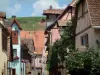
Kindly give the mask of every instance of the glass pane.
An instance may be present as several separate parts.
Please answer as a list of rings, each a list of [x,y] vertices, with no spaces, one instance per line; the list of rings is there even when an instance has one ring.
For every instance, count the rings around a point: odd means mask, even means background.
[[[13,57],[14,59],[17,55],[17,50],[15,49],[13,49]]]

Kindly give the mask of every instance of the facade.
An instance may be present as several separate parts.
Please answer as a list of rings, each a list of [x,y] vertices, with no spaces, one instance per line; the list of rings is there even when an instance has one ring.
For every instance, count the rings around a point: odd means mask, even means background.
[[[32,59],[33,64],[32,65],[33,68],[32,69],[33,74],[36,75],[42,75],[42,54],[35,54],[35,55]]]
[[[5,12],[0,12],[0,75],[7,75],[7,64],[8,60],[7,55],[7,47],[8,35],[9,35],[7,29],[4,24],[4,20],[6,17]]]
[[[38,30],[36,31],[21,31],[21,38],[24,39],[33,39],[34,43],[34,49],[32,53],[33,54],[32,59],[32,72],[31,73],[35,75],[42,75],[42,63],[43,59],[42,61],[42,55],[44,47],[44,36],[45,38],[44,34],[44,30]]]
[[[44,50],[47,50],[49,54],[48,55],[49,58],[50,51],[49,47],[48,49],[49,45],[51,45],[55,42],[57,41],[55,40],[59,40],[61,37],[60,30],[64,27],[66,27],[66,23],[70,21],[74,15],[75,11],[75,0],[73,0],[71,4],[70,4],[57,16],[55,20],[53,20],[53,22],[48,26],[47,24],[47,27],[45,31],[45,36],[46,36],[45,40],[45,44],[46,48],[45,46],[46,49]],[[58,72],[59,75],[66,75],[66,71],[65,67],[64,69],[65,65],[64,63],[59,63],[58,66],[57,72],[56,72],[52,74],[50,75],[52,75]],[[52,18],[51,16],[50,18]],[[50,11],[49,12],[50,14]],[[51,12],[52,14],[52,11]],[[56,17],[56,14],[55,15]],[[47,21],[48,23],[48,20]]]
[[[51,51],[47,50],[49,48],[46,48],[50,45],[48,44],[53,44],[56,40],[60,39],[60,36],[58,31],[60,31],[56,28],[55,28],[50,31],[49,29],[49,32],[47,28],[51,26],[51,24],[55,22],[58,17],[63,11],[62,9],[53,9],[53,8],[51,5],[49,9],[43,11],[43,15],[47,16],[46,17],[46,24],[45,37],[45,42],[44,40],[45,47],[43,51],[43,58],[41,59],[45,60],[43,62],[42,68],[43,66],[42,75],[47,75],[48,72],[46,71],[47,57],[47,51],[49,52]],[[47,33],[47,31],[48,31],[48,32]]]
[[[91,0],[82,0],[77,2],[76,11],[76,19],[77,17],[76,22],[76,39],[75,37],[76,45],[76,49],[80,49],[78,50],[83,51],[87,48],[97,48],[99,44],[100,33],[99,35],[100,29],[99,30],[100,24],[100,8],[99,10],[100,6],[99,7],[100,3],[100,0],[95,0],[97,1]],[[98,12],[95,12],[96,11]]]
[[[21,69],[22,66],[20,65],[22,64],[21,61],[21,46],[20,33],[21,28],[17,21],[15,17],[12,18],[14,18],[12,22],[8,28],[10,30],[11,34],[11,40],[10,45],[11,43],[10,49],[12,53],[11,54],[11,58],[13,59],[9,60],[8,65],[9,71],[9,75],[20,75],[20,74],[24,75],[25,75],[24,71],[23,74],[22,74]]]
[[[32,64],[33,69],[34,70],[32,70],[35,75],[42,75],[42,68],[43,70],[42,65],[42,60],[43,62],[42,57],[42,55],[44,47],[44,31],[36,31],[34,34],[35,38],[34,39],[35,43],[34,41],[35,45],[35,49],[34,54],[35,56],[33,58],[33,66]]]
[[[26,72],[25,70],[26,75],[31,75],[32,73],[31,74],[32,68],[31,64],[32,66],[32,54],[34,50],[34,44],[33,39],[21,39],[21,60],[24,64],[25,62],[25,68]]]

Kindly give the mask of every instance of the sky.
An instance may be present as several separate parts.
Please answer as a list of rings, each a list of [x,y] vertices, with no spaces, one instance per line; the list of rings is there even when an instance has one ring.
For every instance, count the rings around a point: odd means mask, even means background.
[[[42,16],[43,10],[48,9],[51,4],[53,7],[54,8],[60,9],[64,9],[72,0],[1,0],[0,3],[0,11],[2,11],[6,12],[7,17],[11,17],[12,15],[16,15],[18,17],[23,17],[38,16]]]

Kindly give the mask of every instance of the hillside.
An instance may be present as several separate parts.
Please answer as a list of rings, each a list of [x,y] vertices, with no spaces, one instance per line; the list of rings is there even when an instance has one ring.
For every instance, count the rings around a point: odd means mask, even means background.
[[[45,25],[38,25],[38,21],[39,22],[42,20],[40,19],[45,19],[45,17],[17,17],[17,19],[23,30],[31,30],[29,31],[34,30],[44,30],[45,29]],[[11,17],[10,19],[12,19]]]

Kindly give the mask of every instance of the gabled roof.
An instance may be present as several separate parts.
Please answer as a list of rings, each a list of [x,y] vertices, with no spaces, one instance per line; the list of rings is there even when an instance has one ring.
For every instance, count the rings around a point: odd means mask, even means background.
[[[76,0],[72,0],[72,1],[62,12],[58,17],[51,25],[46,28],[46,32],[49,28],[50,29],[56,25],[54,24],[59,22],[57,21],[60,20],[69,10],[70,9],[71,9],[76,7],[75,3],[76,5]],[[63,21],[62,24],[66,23],[67,22]]]
[[[55,26],[55,23],[58,23],[58,19],[59,20],[66,14],[69,9],[74,8],[72,6],[68,5],[65,9],[58,17],[51,25],[46,28],[46,30],[50,29]]]
[[[20,25],[16,19],[13,19],[13,21],[11,25],[12,26],[15,22],[21,31],[22,29]]]
[[[100,26],[100,0],[87,0],[88,9],[90,16],[90,18],[92,26]]]
[[[56,14],[60,15],[63,11],[63,9],[48,9],[43,11],[43,15],[54,14]]]
[[[100,26],[100,0],[86,0],[88,11],[90,19],[91,25],[94,26]],[[83,1],[85,0],[80,0],[77,2],[76,9],[76,19],[78,15],[78,10],[79,4]],[[76,20],[76,24],[77,26],[77,22]]]
[[[68,10],[74,8],[72,6],[68,5],[62,13],[58,18],[57,20],[59,20],[65,15]]]
[[[20,30],[22,30],[21,26],[20,25],[16,19],[10,20],[6,19],[5,21],[4,19],[4,25],[5,25],[9,28],[11,28],[14,23],[16,23]]]

